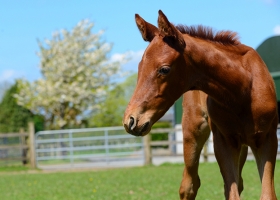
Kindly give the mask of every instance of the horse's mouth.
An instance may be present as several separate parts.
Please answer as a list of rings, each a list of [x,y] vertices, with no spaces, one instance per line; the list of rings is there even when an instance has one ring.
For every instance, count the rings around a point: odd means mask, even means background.
[[[147,135],[150,131],[151,127],[150,126],[150,122],[145,122],[147,123],[144,123],[141,127],[137,129],[136,127],[133,129],[130,128],[125,125],[124,126],[126,130],[128,133],[138,137],[139,136],[143,136]]]
[[[149,133],[150,129],[149,130],[150,122],[147,122],[141,126],[140,131],[141,135],[143,136]]]

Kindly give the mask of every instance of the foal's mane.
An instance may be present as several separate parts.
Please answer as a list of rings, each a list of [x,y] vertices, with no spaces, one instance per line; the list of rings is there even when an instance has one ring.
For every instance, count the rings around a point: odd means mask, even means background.
[[[236,45],[240,44],[239,38],[237,33],[236,32],[228,31],[220,31],[216,32],[210,27],[206,27],[201,25],[195,26],[187,26],[179,24],[175,27],[183,34],[187,34],[193,37],[195,37],[211,41],[216,42],[227,45]]]

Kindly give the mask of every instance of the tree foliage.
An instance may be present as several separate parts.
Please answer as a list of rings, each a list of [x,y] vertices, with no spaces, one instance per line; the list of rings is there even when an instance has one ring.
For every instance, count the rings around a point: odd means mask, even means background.
[[[99,112],[95,112],[89,120],[90,127],[91,126],[95,127],[114,126],[118,126],[122,125],[122,120],[124,113],[126,107],[132,95],[136,85],[137,75],[138,74],[134,74],[130,76],[123,82],[110,89],[108,87],[107,89],[107,93],[105,97],[105,99],[101,104],[101,108]]]
[[[35,125],[35,131],[38,131],[43,129],[43,120],[42,116],[37,116],[32,114],[31,111],[21,106],[17,105],[16,100],[13,96],[18,91],[17,83],[13,85],[4,93],[4,94],[3,98],[0,104],[0,132],[3,133],[20,132],[18,131],[22,128],[27,129],[28,123],[29,121],[33,121]]]
[[[12,84],[6,81],[0,81],[0,102],[1,102],[3,97],[5,93],[12,85]]]
[[[102,31],[95,33],[91,32],[94,24],[87,20],[83,20],[76,25],[72,31],[63,30],[59,32],[54,33],[50,40],[45,40],[45,43],[38,41],[40,49],[39,56],[41,60],[40,66],[42,78],[32,83],[25,80],[19,81],[19,92],[15,96],[19,104],[29,109],[35,113],[42,113],[47,120],[49,129],[53,129],[69,127],[79,124],[86,114],[100,109],[100,103],[104,99],[105,91],[108,85],[120,70],[120,65],[122,61],[111,62],[109,55],[112,45],[102,41]],[[125,59],[125,54],[122,58]]]

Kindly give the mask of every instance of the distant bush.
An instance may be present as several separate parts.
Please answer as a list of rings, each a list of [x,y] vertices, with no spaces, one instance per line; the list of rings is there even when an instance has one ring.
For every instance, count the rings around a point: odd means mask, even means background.
[[[17,132],[22,128],[26,130],[28,125],[28,122],[34,122],[36,132],[44,129],[44,117],[40,115],[35,115],[29,110],[23,107],[18,105],[16,102],[16,100],[13,96],[17,91],[17,83],[16,83],[10,87],[5,93],[0,104],[0,133],[4,133]]]
[[[164,133],[151,134],[151,140],[154,141],[167,141],[168,139],[168,132],[162,132]],[[153,129],[164,128],[171,128],[172,126],[173,125],[169,122],[156,122],[153,126],[152,130]],[[166,148],[169,146],[165,145],[163,146],[153,146],[156,148],[161,147]]]

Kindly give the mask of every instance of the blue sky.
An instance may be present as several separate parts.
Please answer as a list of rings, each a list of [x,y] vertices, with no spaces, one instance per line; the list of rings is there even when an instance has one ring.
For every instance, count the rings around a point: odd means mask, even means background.
[[[135,24],[134,15],[136,13],[140,14],[145,20],[156,25],[159,8],[166,14],[170,21],[176,24],[196,25],[200,24],[213,27],[216,30],[232,30],[238,32],[242,43],[256,48],[266,39],[272,36],[280,34],[280,0],[203,0],[168,0],[121,0],[117,1],[109,0],[17,0],[0,0],[0,83],[4,81],[12,82],[17,78],[25,78],[31,81],[40,78],[39,60],[37,55],[38,49],[37,39],[42,40],[50,38],[53,32],[63,29],[71,30],[81,19],[89,19],[95,23],[94,32],[97,32],[102,29],[105,30],[103,37],[107,42],[114,44],[111,54],[112,57],[130,51],[133,59],[123,67],[127,70],[137,70],[137,65],[143,52],[147,45],[142,39]]]

